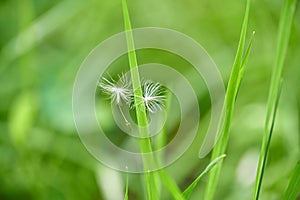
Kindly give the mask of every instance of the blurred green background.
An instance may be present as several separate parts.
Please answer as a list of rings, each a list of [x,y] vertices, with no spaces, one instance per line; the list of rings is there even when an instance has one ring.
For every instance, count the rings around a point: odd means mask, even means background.
[[[125,175],[109,169],[101,164],[88,153],[78,137],[73,120],[72,111],[72,89],[77,71],[86,56],[97,44],[114,34],[124,30],[120,0],[65,0],[0,0],[0,7],[0,130],[0,199],[123,199]],[[251,57],[240,90],[233,119],[230,140],[216,195],[216,199],[252,199],[256,163],[259,153],[262,138],[268,90],[275,53],[278,23],[283,0],[253,0],[250,14],[249,37],[252,30],[256,31]],[[225,1],[217,0],[127,0],[132,22],[133,28],[153,26],[169,28],[179,31],[195,39],[206,49],[216,63],[226,84],[228,80],[238,41],[246,1],[230,0]],[[291,170],[299,158],[300,137],[299,133],[300,77],[300,12],[297,8],[283,73],[284,83],[269,159],[263,184],[261,199],[271,200],[281,199],[288,182]],[[209,156],[203,159],[192,159],[198,151],[197,139],[184,156],[167,169],[183,190],[209,162]],[[160,61],[167,64],[177,64],[182,72],[188,74],[186,65],[162,52],[138,52],[138,58],[141,63]],[[130,175],[130,199],[144,199],[144,192],[142,176]],[[208,124],[210,104],[208,92],[198,91],[204,124]],[[193,194],[192,199],[201,199],[206,181],[205,177]],[[107,122],[108,129],[114,134],[115,124]],[[163,199],[169,199],[168,193],[163,189]],[[118,65],[128,66],[126,59]]]

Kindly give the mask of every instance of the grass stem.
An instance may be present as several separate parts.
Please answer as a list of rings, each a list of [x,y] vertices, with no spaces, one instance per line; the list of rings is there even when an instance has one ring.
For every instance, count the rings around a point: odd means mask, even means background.
[[[143,96],[143,92],[141,87],[141,83],[139,75],[137,58],[136,55],[134,44],[130,19],[126,0],[122,0],[122,5],[124,18],[124,22],[126,33],[126,38],[127,42],[129,63],[131,71],[131,76],[134,95],[134,102],[136,106],[136,113],[137,121],[139,128],[139,132],[141,137],[140,140],[140,149],[142,154],[147,154],[151,156],[143,156],[143,162],[145,174],[145,180],[147,196],[148,200],[157,199],[155,196],[157,194],[156,190],[155,177],[154,172],[149,172],[151,164],[155,163],[153,159],[151,142],[149,137],[149,133],[147,128],[148,124],[148,121],[146,113],[146,109],[144,103],[141,98],[137,98]]]

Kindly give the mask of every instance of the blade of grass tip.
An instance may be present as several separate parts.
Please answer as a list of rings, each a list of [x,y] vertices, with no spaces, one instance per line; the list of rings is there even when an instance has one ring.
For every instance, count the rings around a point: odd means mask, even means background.
[[[261,183],[265,165],[264,160],[268,150],[266,147],[267,146],[267,142],[271,140],[271,132],[273,119],[275,110],[277,109],[276,104],[277,99],[279,91],[280,84],[285,56],[287,50],[288,44],[291,28],[296,6],[297,0],[285,0],[280,19],[279,29],[277,41],[277,48],[275,60],[275,64],[272,75],[269,93],[268,99],[266,120],[265,123],[265,128],[263,137],[262,142],[260,155],[257,170],[255,186],[254,193],[254,199],[258,199],[260,191]]]
[[[224,154],[220,156],[215,159],[210,163],[209,164],[199,176],[194,180],[192,184],[189,185],[183,193],[183,195],[186,199],[190,199],[189,198],[192,192],[195,188],[203,176],[209,172],[219,161],[226,157],[226,155]]]
[[[238,92],[240,88],[241,82],[242,81],[245,69],[248,63],[249,57],[251,51],[253,39],[255,34],[255,31],[253,31],[251,38],[246,51],[242,64],[238,77],[237,84],[237,89],[235,93],[236,98],[238,93]]]
[[[229,135],[229,130],[232,116],[236,97],[238,89],[239,73],[240,73],[243,60],[242,60],[245,44],[248,22],[250,7],[250,0],[247,1],[246,9],[241,32],[239,42],[238,48],[231,75],[229,81],[227,90],[225,98],[225,114],[219,138],[213,150],[211,160],[213,160],[219,156],[225,153],[228,141]],[[222,165],[222,159],[219,165],[212,169],[209,173],[208,181],[205,192],[205,200],[212,200],[214,196],[218,181],[218,180]]]
[[[126,167],[127,170],[126,175],[126,182],[125,195],[124,200],[128,200],[128,195],[129,181],[128,168]]]
[[[136,107],[136,112],[137,122],[139,126],[139,132],[141,136],[140,141],[140,148],[142,154],[149,153],[147,154],[151,156],[142,156],[143,160],[144,170],[147,172],[149,171],[151,165],[155,164],[151,155],[152,150],[151,143],[149,137],[148,129],[146,128],[148,124],[145,106],[140,97],[143,96],[140,79],[139,74],[136,54],[134,44],[130,19],[126,0],[122,0],[122,7],[124,19],[124,23],[126,32],[126,38],[127,42],[129,63],[131,71],[132,85],[134,89],[134,100]],[[145,181],[147,193],[148,200],[155,199],[157,194],[156,190],[155,179],[153,172],[149,172],[149,173],[145,173]]]
[[[292,173],[292,177],[291,178],[288,186],[285,192],[283,200],[295,200],[300,193],[300,175],[299,177],[300,171],[300,161],[298,161],[295,168]]]

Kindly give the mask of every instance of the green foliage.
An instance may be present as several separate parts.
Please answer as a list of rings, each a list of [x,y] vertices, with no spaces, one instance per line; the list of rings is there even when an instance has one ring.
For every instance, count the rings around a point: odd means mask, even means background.
[[[73,120],[71,99],[74,81],[80,65],[92,49],[100,43],[114,34],[124,31],[124,21],[121,1],[74,1],[20,0],[14,1],[2,0],[0,4],[0,150],[0,199],[47,199],[109,199],[110,183],[120,189],[112,191],[119,197],[132,200],[145,199],[147,195],[145,183],[155,184],[156,188],[148,187],[152,199],[185,199],[182,189],[194,187],[190,199],[204,199],[207,180],[200,174],[202,178],[190,179],[198,176],[197,172],[209,158],[198,160],[198,150],[210,122],[211,110],[210,97],[204,82],[201,84],[201,76],[196,75],[187,61],[171,53],[150,49],[129,52],[131,66],[147,63],[161,63],[170,66],[185,76],[194,86],[201,112],[199,131],[194,141],[181,158],[165,169],[154,173],[146,173],[146,182],[144,175],[128,173],[128,178],[116,171],[112,175],[106,172],[107,166],[99,166],[99,162],[91,156],[79,139]],[[236,65],[234,77],[229,83],[235,87],[231,91],[230,101],[235,101],[237,91],[239,96],[234,105],[234,115],[231,120],[230,139],[226,149],[226,162],[219,161],[208,173],[209,174],[222,167],[215,199],[251,199],[255,175],[251,175],[255,165],[251,159],[247,160],[248,151],[259,157],[255,151],[261,140],[265,120],[266,102],[270,73],[273,69],[272,80],[268,106],[269,119],[268,128],[273,130],[272,140],[264,139],[265,145],[269,144],[269,152],[268,164],[264,166],[263,182],[259,199],[264,200],[287,198],[295,199],[299,184],[299,163],[291,175],[292,168],[299,159],[299,132],[296,99],[300,99],[299,60],[300,11],[295,10],[295,1],[285,1],[252,1],[248,29],[256,31],[255,39],[238,55],[245,54]],[[127,0],[133,27],[164,27],[176,30],[190,36],[200,43],[209,53],[217,65],[225,82],[229,80],[233,57],[241,22],[241,16],[245,14],[244,1],[230,0],[226,4],[209,0],[167,1],[155,0],[149,1]],[[95,91],[95,108],[99,123],[114,144],[127,146],[128,136],[117,127],[111,112],[111,105]],[[145,152],[159,149],[172,141],[179,126],[176,96],[171,94],[166,106],[167,122],[158,137],[152,138],[152,150],[145,139],[142,146]],[[110,65],[107,70],[112,76],[128,70],[128,55],[123,55]],[[134,51],[134,44],[130,34],[131,27],[128,12],[127,17],[128,41]],[[284,80],[281,94],[277,89],[282,76]],[[280,93],[280,106],[273,106],[277,100]],[[276,125],[274,128],[274,112],[277,107]],[[138,74],[134,72],[136,85],[138,89]],[[134,150],[139,151],[140,143],[138,142]],[[283,4],[284,9],[280,18],[280,10]],[[249,165],[242,166],[245,159]],[[279,32],[277,30],[279,17],[280,21]],[[249,59],[249,67],[245,68]],[[193,106],[188,109],[193,112]]]

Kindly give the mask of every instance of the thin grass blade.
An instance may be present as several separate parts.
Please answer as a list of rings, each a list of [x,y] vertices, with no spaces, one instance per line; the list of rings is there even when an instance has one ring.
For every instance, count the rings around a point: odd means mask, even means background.
[[[190,196],[192,192],[195,188],[203,176],[209,172],[219,161],[226,157],[225,153],[224,155],[222,155],[213,160],[204,170],[193,182],[193,183],[189,185],[187,189],[183,192],[183,196],[187,199],[189,199]]]
[[[124,200],[128,200],[128,194],[129,182],[129,180],[128,182],[129,178],[128,176],[129,176],[127,171],[126,176],[126,182],[125,193]]]
[[[234,108],[235,101],[239,85],[240,76],[242,75],[241,70],[243,62],[243,54],[245,46],[246,35],[250,8],[250,0],[247,0],[246,9],[242,27],[238,48],[231,75],[229,81],[225,99],[225,114],[222,127],[219,138],[213,150],[211,161],[212,160],[225,153],[228,141],[229,135],[229,130],[233,112]],[[209,172],[208,185],[207,183],[205,194],[205,200],[212,200],[214,196],[218,181],[222,165],[222,159],[218,166],[217,166]]]
[[[149,137],[148,129],[142,127],[147,127],[148,123],[145,106],[141,98],[137,98],[143,95],[142,91],[138,68],[138,64],[135,49],[134,42],[129,14],[128,8],[126,0],[122,0],[122,5],[126,35],[127,44],[128,50],[128,55],[131,72],[132,85],[134,89],[134,100],[136,107],[136,115],[138,124],[140,128],[139,131],[141,136],[140,143],[141,154],[147,153],[151,155],[152,149],[151,143]],[[156,189],[155,179],[154,172],[149,172],[151,165],[155,164],[154,160],[149,156],[143,156],[144,170],[149,173],[145,173],[145,180],[147,195],[148,200],[158,199]]]
[[[295,200],[300,193],[300,161],[298,161],[294,170],[293,171],[292,176],[289,183],[288,187],[284,195],[284,200]]]
[[[255,199],[259,199],[259,194],[262,183],[263,175],[264,173],[267,160],[269,149],[270,144],[272,135],[273,133],[275,122],[277,110],[279,102],[281,91],[282,85],[282,81],[280,87],[280,93],[279,91],[278,96],[275,103],[275,109],[273,115],[271,119],[272,120],[270,129],[269,136],[266,142],[266,145],[263,157],[260,173],[261,173],[261,175],[257,181],[257,191],[255,191]]]
[[[291,28],[296,6],[297,0],[285,0],[283,8],[280,19],[279,30],[277,41],[277,48],[275,60],[275,64],[272,75],[267,107],[267,113],[266,117],[264,134],[261,149],[257,170],[255,187],[254,192],[254,199],[257,200],[259,197],[263,177],[268,153],[269,149],[268,147],[271,140],[272,134],[273,125],[276,115],[275,115],[277,108],[277,102],[279,97],[280,89],[280,84],[282,75],[282,71],[286,52],[287,50],[288,44]]]
[[[251,38],[246,51],[242,64],[239,74],[237,82],[237,89],[235,93],[236,98],[238,93],[241,83],[241,82],[243,78],[245,69],[248,63],[249,58],[252,46],[253,40],[255,33],[255,31],[253,31]]]

